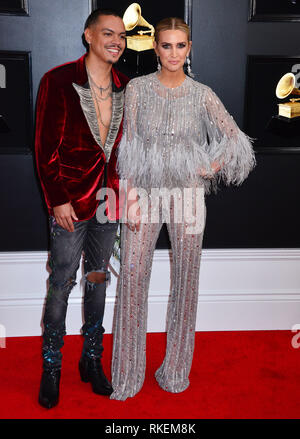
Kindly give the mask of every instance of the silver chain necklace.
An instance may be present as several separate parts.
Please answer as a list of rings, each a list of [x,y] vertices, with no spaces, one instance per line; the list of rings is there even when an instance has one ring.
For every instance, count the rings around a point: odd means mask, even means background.
[[[111,97],[112,93],[112,81],[111,79],[107,87],[98,86],[93,79],[88,69],[87,68],[87,72],[90,84],[94,89],[94,91],[96,90],[101,93],[100,94],[99,97],[95,91],[95,95],[99,101],[104,101]],[[106,96],[102,97],[102,94],[107,91],[108,92]]]
[[[103,101],[107,100],[108,98],[112,96],[112,90],[108,89],[112,86],[112,82],[111,80],[107,88],[98,87],[93,80],[90,75],[88,70],[87,68],[88,77],[92,94],[93,98],[94,98],[98,112],[100,122],[105,128],[109,128],[110,126],[110,121],[108,125],[104,123],[101,115],[100,108],[99,104]],[[100,93],[102,93],[102,90],[108,90],[110,90],[109,91],[107,96],[104,99],[99,96],[99,100],[96,91],[96,89],[99,89]]]

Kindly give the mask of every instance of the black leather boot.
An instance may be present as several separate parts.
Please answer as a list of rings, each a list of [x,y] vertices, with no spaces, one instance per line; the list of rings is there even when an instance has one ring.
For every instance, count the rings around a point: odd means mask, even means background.
[[[51,369],[43,371],[42,376],[40,387],[39,398],[39,404],[44,407],[49,409],[57,405],[59,400],[59,387],[61,372],[60,370]]]
[[[101,361],[99,358],[90,358],[85,356],[80,358],[79,365],[79,369],[82,382],[90,382],[94,393],[102,395],[111,395],[113,389],[110,383],[107,379],[103,371]]]

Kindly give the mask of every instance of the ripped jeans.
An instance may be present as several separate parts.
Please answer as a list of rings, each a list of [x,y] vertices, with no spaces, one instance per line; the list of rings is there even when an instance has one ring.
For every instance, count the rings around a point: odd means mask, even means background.
[[[74,232],[69,232],[57,224],[54,217],[50,217],[50,248],[51,252],[49,265],[52,271],[49,277],[49,284],[43,321],[44,328],[43,337],[43,369],[60,369],[62,356],[60,350],[63,345],[63,338],[66,333],[65,322],[69,295],[76,282],[76,273],[79,267],[82,254],[84,250],[84,272],[85,276],[84,297],[84,324],[82,328],[82,333],[84,337],[83,354],[91,358],[100,358],[103,350],[102,342],[104,330],[102,325],[105,305],[106,289],[106,281],[101,283],[91,282],[86,278],[89,273],[96,272],[105,272],[107,281],[110,274],[107,270],[109,261],[112,251],[118,226],[117,222],[107,222],[103,224],[99,223],[94,215],[91,219],[74,223]]]

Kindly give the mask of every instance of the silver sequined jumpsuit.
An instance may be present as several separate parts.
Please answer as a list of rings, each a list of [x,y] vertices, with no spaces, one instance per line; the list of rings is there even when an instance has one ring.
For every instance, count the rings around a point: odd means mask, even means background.
[[[121,178],[129,180],[134,187],[145,189],[149,196],[149,209],[152,210],[151,188],[179,189],[190,188],[196,189],[202,188],[207,194],[221,178],[226,184],[240,184],[248,175],[255,164],[254,153],[248,137],[239,129],[218,98],[210,88],[187,77],[181,85],[173,89],[165,87],[157,77],[155,73],[130,80],[125,97],[125,115],[124,134],[119,147],[118,166]],[[110,398],[121,400],[134,396],[142,387],[145,375],[147,316],[148,307],[147,302],[153,256],[157,239],[163,222],[162,213],[165,208],[159,202],[159,220],[155,222],[142,221],[139,232],[129,230],[126,226],[122,228],[121,253],[121,266],[113,331],[114,335],[112,366],[112,383],[114,391]],[[172,248],[171,292],[167,315],[167,344],[165,358],[155,375],[158,383],[164,390],[171,392],[183,392],[189,385],[189,374],[193,358],[196,315],[197,310],[200,261],[203,233],[187,232],[188,226],[184,216],[181,222],[175,220],[175,202],[170,202],[167,226]],[[222,167],[216,174],[212,172],[211,163],[219,163]],[[199,212],[193,211],[205,221],[205,203]],[[192,194],[192,203],[197,199]]]

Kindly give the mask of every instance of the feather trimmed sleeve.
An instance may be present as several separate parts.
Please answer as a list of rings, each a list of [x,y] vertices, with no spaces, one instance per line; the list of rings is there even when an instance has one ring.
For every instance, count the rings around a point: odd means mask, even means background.
[[[250,139],[240,130],[219,99],[210,88],[187,77],[180,87],[170,89],[162,85],[154,73],[146,76],[132,79],[127,85],[125,97],[124,131],[118,150],[118,171],[121,178],[129,180],[133,186],[145,188],[149,190],[154,187],[167,188],[183,188],[199,184],[204,186],[206,194],[216,188],[218,183],[221,179],[227,184],[240,184],[247,176],[255,164],[255,158]],[[221,168],[216,172],[215,163]]]
[[[215,93],[208,87],[204,98],[204,102],[206,107],[208,118],[206,125],[208,138],[207,151],[210,158],[210,162],[219,165],[220,169],[215,176],[218,180],[221,179],[227,185],[232,184],[239,185],[246,179],[250,172],[255,166],[256,162],[251,140],[246,134],[239,129],[233,118],[227,111],[222,103]]]

